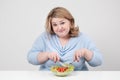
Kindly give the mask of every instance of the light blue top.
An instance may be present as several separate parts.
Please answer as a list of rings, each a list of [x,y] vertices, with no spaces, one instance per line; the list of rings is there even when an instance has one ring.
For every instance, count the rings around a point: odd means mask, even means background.
[[[102,56],[100,52],[96,47],[95,45],[88,36],[82,33],[81,34],[80,32],[78,37],[74,37],[70,38],[69,42],[63,47],[62,46],[59,40],[57,35],[52,35],[50,36],[49,34],[49,38],[46,32],[45,32],[41,34],[34,43],[31,49],[28,54],[27,58],[29,62],[30,63],[36,65],[40,65],[40,70],[50,70],[50,67],[57,64],[58,66],[59,64],[60,63],[55,63],[51,60],[46,61],[44,64],[40,64],[37,59],[37,55],[41,52],[57,52],[60,57],[61,61],[66,62],[64,63],[69,63],[73,61],[73,56],[76,50],[83,48],[85,48],[91,50],[93,52],[93,56],[91,60],[88,62],[84,59],[86,58],[81,57],[79,62],[74,62],[73,64],[75,67],[75,71],[80,70],[88,70],[88,69],[85,63],[86,62],[91,66],[93,67],[98,66],[102,64]]]

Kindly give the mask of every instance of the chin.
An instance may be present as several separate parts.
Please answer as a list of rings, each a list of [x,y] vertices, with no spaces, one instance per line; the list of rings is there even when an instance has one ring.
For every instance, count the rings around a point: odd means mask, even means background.
[[[68,35],[64,33],[63,33],[59,34],[56,34],[60,37],[64,37]]]
[[[59,37],[62,37],[60,38],[67,36],[65,35],[59,35]]]

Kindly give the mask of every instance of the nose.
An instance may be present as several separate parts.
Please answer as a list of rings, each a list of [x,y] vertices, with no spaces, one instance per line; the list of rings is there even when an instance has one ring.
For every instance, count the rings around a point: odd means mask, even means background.
[[[64,27],[62,25],[58,25],[58,28],[61,29]]]

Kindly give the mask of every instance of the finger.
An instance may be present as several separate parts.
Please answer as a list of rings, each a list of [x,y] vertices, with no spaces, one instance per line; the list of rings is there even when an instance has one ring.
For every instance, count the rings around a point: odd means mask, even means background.
[[[77,57],[78,55],[77,59],[78,63],[80,61],[81,53],[81,51],[78,51],[78,53]]]
[[[58,63],[60,59],[58,55],[57,57],[57,61]]]
[[[56,57],[55,60],[56,58],[55,62],[57,62],[59,59],[57,55]]]
[[[74,54],[73,59],[75,62],[76,60],[76,56]]]
[[[50,59],[54,61],[54,59],[55,57],[52,53],[50,57],[52,58]]]
[[[54,60],[55,64],[57,61],[57,57],[58,57],[56,53],[54,55]]]
[[[76,58],[77,58],[77,62],[79,62],[79,55],[77,55]]]
[[[77,61],[77,52],[75,52],[74,59],[74,61]]]
[[[49,59],[52,60],[53,60],[53,56],[51,55],[49,55]]]
[[[56,56],[54,56],[53,59],[54,62],[56,62]]]
[[[59,61],[59,56],[57,55],[55,55],[55,62]]]
[[[82,55],[80,51],[79,53],[79,57],[82,57]]]
[[[75,59],[78,63],[79,61],[79,56],[78,52],[76,52]]]
[[[75,51],[74,57],[74,61],[77,61],[77,51]]]
[[[75,52],[74,57],[74,61],[77,61],[76,55],[77,55]]]
[[[83,57],[84,55],[84,51],[82,49],[80,57]]]

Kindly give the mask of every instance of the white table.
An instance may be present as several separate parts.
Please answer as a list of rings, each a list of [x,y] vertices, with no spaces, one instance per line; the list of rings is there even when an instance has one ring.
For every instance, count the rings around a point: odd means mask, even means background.
[[[59,77],[55,76],[52,72],[48,71],[0,71],[0,80],[120,80],[120,71],[75,71],[68,76],[64,77]]]

